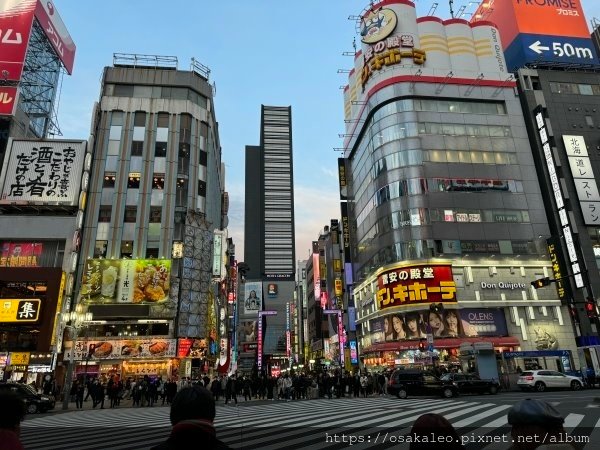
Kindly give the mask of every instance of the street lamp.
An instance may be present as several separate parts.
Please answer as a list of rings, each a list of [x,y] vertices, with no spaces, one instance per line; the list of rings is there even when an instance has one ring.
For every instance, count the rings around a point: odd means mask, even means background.
[[[74,360],[77,340],[80,330],[84,328],[87,322],[93,320],[93,314],[86,311],[86,307],[79,303],[75,308],[75,310],[65,314],[63,317],[64,328],[71,330],[72,345],[69,357],[69,366],[65,381],[63,392],[63,404],[62,409],[67,411],[75,367],[74,366]]]

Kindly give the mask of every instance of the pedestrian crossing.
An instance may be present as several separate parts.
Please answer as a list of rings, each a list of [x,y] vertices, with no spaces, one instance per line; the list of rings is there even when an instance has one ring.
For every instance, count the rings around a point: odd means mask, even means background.
[[[286,402],[276,401],[242,402],[238,405],[217,405],[216,428],[218,437],[232,448],[255,449],[316,449],[348,447],[351,442],[353,450],[379,448],[408,448],[408,444],[399,444],[399,440],[408,434],[413,423],[422,414],[432,412],[444,415],[465,439],[465,447],[470,450],[508,449],[511,444],[490,442],[508,438],[510,430],[506,420],[506,414],[511,405],[485,401],[494,397],[467,399],[412,398],[403,400],[388,397],[370,398],[317,399]],[[147,449],[165,440],[170,432],[169,407],[148,407],[96,410],[83,410],[29,417],[22,425],[22,440],[28,450],[74,449],[83,450],[109,449],[114,450]],[[600,443],[600,410],[588,409],[585,414],[570,413],[566,417],[565,425],[570,435],[588,437],[591,443],[577,448],[597,448]]]

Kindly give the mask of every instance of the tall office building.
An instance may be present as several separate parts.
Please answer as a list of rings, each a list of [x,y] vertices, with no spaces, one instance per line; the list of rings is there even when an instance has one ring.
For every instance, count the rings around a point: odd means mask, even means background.
[[[280,367],[288,362],[273,362],[277,359],[284,359],[290,353],[291,321],[290,305],[294,305],[295,253],[293,172],[291,107],[261,106],[260,146],[246,146],[244,262],[247,266],[245,292],[241,299],[239,317],[241,321],[257,321],[257,358],[253,357],[254,349],[247,355],[242,355],[247,360],[259,361],[257,369],[262,370],[263,354],[267,365]],[[258,297],[259,306],[255,309],[245,304],[253,290]],[[278,313],[262,320],[261,310],[270,310]]]
[[[540,187],[513,76],[507,70],[498,31],[491,22],[427,17],[417,18],[414,3],[408,0],[383,0],[367,7],[358,19],[362,49],[357,52],[345,94],[346,142],[340,180],[343,205],[342,228],[351,241],[354,288],[348,307],[357,306],[357,333],[364,365],[371,368],[393,365],[433,364],[431,349],[441,365],[461,365],[464,371],[473,367],[481,376],[498,378],[500,365],[505,373],[536,364],[572,369],[578,367],[574,335],[567,308],[561,302],[554,286],[533,290],[531,281],[551,274],[545,238],[549,233]],[[539,350],[565,350],[543,361]],[[514,359],[516,350],[532,352],[530,360]]]
[[[92,121],[95,137],[93,166],[83,238],[82,255],[88,258],[81,266],[80,302],[88,305],[95,321],[87,330],[87,337],[77,345],[75,358],[80,361],[89,355],[104,362],[91,368],[100,375],[115,373],[125,377],[141,373],[169,377],[176,373],[185,376],[190,371],[179,366],[175,356],[187,357],[190,352],[206,367],[215,364],[215,350],[221,338],[227,348],[227,330],[217,326],[217,306],[227,302],[214,280],[215,270],[213,266],[226,247],[222,231],[226,224],[224,173],[218,130],[208,69],[192,59],[191,70],[178,70],[177,58],[116,54],[113,67],[104,68],[100,99]],[[192,338],[194,342],[182,341],[176,354],[178,337]]]

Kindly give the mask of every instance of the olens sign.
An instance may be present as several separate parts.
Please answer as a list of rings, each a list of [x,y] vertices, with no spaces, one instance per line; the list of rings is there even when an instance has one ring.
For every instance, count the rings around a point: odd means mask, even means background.
[[[453,277],[451,265],[423,264],[419,265],[404,266],[385,271],[379,274],[377,280],[377,301],[379,309],[401,306],[432,303],[456,303],[456,285]]]

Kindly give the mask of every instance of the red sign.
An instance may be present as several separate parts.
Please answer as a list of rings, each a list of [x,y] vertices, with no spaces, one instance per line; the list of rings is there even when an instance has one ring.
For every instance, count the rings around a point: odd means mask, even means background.
[[[71,74],[73,69],[76,47],[61,18],[52,1],[44,0],[39,0],[35,12],[35,16],[40,23],[46,35],[69,74]]]
[[[193,340],[191,339],[180,338],[178,341],[177,353],[177,357],[182,358],[184,358],[188,356]]]
[[[451,265],[444,265],[424,264],[395,268],[381,273],[378,277],[377,301],[379,309],[428,303],[456,303],[456,285],[453,278]]]
[[[17,87],[12,87],[4,86],[0,88],[0,116],[13,116],[15,111],[15,107],[17,103]],[[2,66],[2,62],[0,62],[0,67]]]
[[[279,375],[280,377],[281,371],[280,366],[272,366],[271,369],[271,376],[275,378],[277,378]]]
[[[26,243],[4,242],[0,247],[0,267],[39,267],[39,259],[42,255],[43,247],[43,243]]]
[[[519,33],[556,36],[578,37],[589,39],[590,35],[580,0],[483,0],[473,17],[472,22],[483,20],[494,23],[500,32],[502,40],[502,45],[506,49]]]
[[[33,23],[34,11],[37,0],[10,0],[0,2],[0,79],[4,81],[20,81],[26,53]]]

